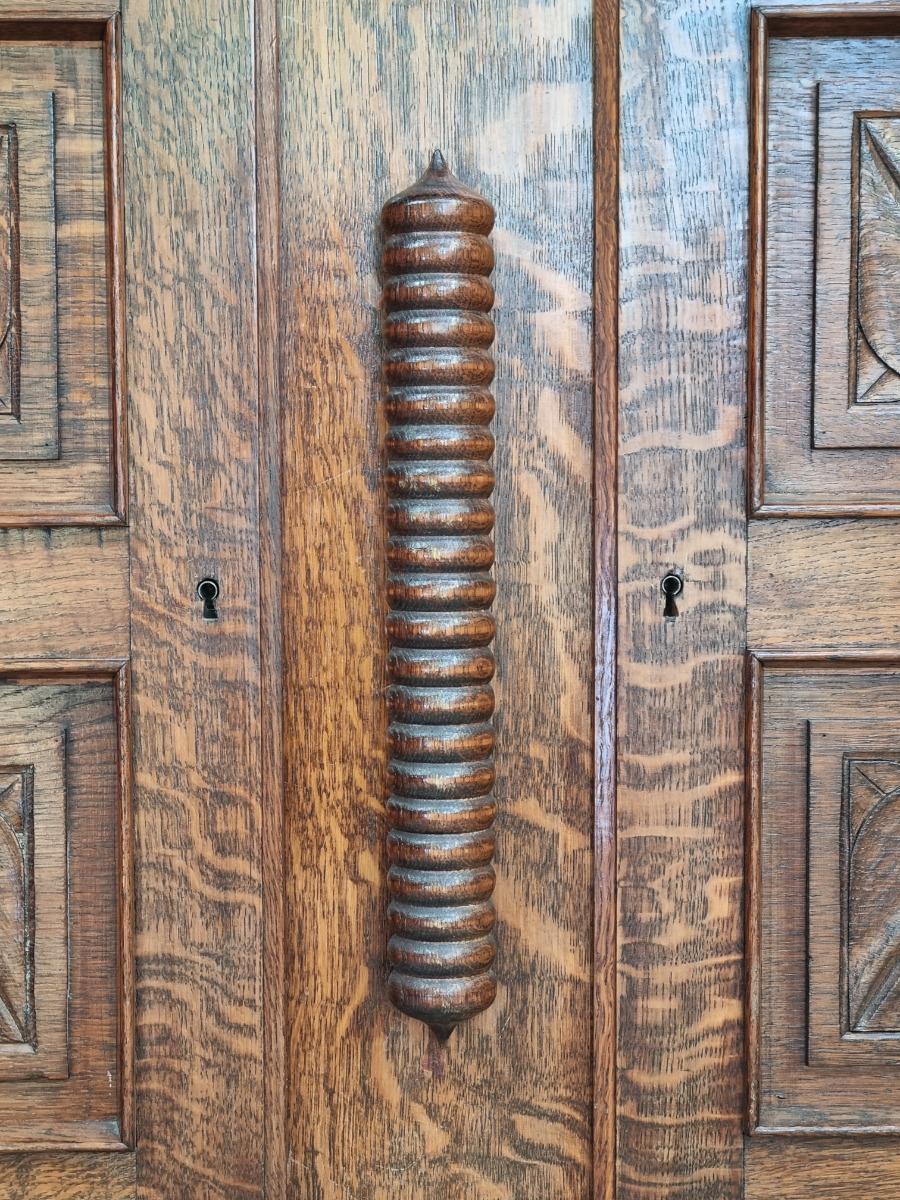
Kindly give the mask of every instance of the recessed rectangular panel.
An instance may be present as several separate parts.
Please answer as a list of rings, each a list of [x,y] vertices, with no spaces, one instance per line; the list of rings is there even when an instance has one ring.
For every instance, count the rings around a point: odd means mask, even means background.
[[[751,1081],[759,1104],[750,1124],[767,1129],[900,1130],[900,1100],[895,1083],[900,1057],[900,888],[897,869],[900,833],[900,664],[811,660],[795,662],[767,661],[757,667],[758,716],[753,735],[754,785],[750,839],[752,905],[750,923],[751,981]]]
[[[900,21],[874,30],[850,10],[825,35],[813,9],[784,24],[774,18],[755,23],[754,146],[751,177],[752,255],[750,283],[751,325],[751,510],[758,515],[888,515],[900,512],[900,361],[895,283],[900,257]]]
[[[897,869],[900,831],[900,721],[875,717],[819,720],[809,722],[809,797],[808,820],[809,874],[809,939],[808,1056],[811,1064],[829,1063],[853,1070],[868,1062],[872,1065],[900,1060],[900,873]]]
[[[57,363],[57,304],[54,95],[52,91],[12,93],[0,92],[0,460],[57,458],[59,414]]]
[[[119,1061],[122,1033],[120,919],[121,906],[120,751],[115,688],[111,681],[75,677],[42,680],[28,676],[0,683],[0,1079],[0,1151],[15,1149],[118,1146],[125,1081]]]
[[[865,81],[820,83],[818,91],[817,144],[817,195],[814,402],[814,445],[818,447],[900,447],[900,302],[896,285],[900,264],[900,73],[893,80],[882,75]]]
[[[3,1069],[3,1056],[22,1048],[33,1051],[36,1041],[34,1005],[33,798],[33,766],[0,765],[0,1075]]]
[[[0,525],[120,524],[123,510],[122,404],[121,254],[117,163],[116,60],[111,26],[98,25],[92,35],[48,37],[49,27],[32,36],[25,25],[0,21]]]
[[[2,866],[1,920],[6,934],[0,972],[0,1081],[68,1077],[68,885],[65,760],[65,730],[49,724],[43,727],[0,726],[0,862]]]

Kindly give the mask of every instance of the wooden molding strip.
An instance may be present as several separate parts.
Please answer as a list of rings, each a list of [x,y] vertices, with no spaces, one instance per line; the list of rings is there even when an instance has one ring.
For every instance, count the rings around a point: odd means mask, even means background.
[[[493,637],[493,473],[492,398],[494,324],[491,318],[493,253],[488,237],[494,222],[493,206],[451,175],[440,151],[435,151],[428,170],[411,188],[386,202],[383,209],[383,310],[387,477],[389,788],[389,995],[400,1011],[425,1021],[441,1038],[492,1003],[496,993],[493,888],[494,818]]]

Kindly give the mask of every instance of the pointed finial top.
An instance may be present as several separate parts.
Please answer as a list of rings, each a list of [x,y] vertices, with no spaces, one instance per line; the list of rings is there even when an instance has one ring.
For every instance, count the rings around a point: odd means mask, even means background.
[[[428,170],[429,174],[444,175],[449,174],[449,168],[446,160],[440,148],[435,148],[431,158]]]
[[[390,198],[382,208],[382,220],[385,231],[391,233],[446,229],[485,235],[489,234],[493,226],[495,212],[489,202],[453,176],[441,148],[434,148],[428,167],[422,176],[406,190]]]

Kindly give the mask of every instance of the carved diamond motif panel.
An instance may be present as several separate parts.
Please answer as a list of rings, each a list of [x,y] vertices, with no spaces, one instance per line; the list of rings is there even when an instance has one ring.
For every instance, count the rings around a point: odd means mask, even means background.
[[[750,511],[758,516],[887,516],[900,514],[900,301],[895,283],[900,271],[900,36],[874,37],[854,23],[850,8],[840,41],[822,31],[816,7],[783,19],[753,5],[754,58],[760,69],[753,74],[751,189],[749,440]]]
[[[120,745],[114,684],[107,678],[84,678],[0,680],[0,1063],[0,1152],[32,1149],[36,1142],[51,1148],[120,1147],[124,1099],[131,1077],[123,1071],[123,1032],[130,1022],[121,1000],[128,968],[120,931],[123,848],[121,842]]]
[[[756,712],[752,750],[759,769],[752,777],[750,955],[750,1128],[824,1131],[859,1129],[900,1132],[900,1101],[895,1087],[900,1051],[900,666],[818,660],[787,662],[770,659],[755,664]]]

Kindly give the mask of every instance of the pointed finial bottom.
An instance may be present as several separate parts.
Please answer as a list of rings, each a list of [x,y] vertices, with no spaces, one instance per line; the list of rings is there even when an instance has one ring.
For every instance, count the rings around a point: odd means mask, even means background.
[[[454,1024],[444,1025],[429,1024],[429,1027],[437,1039],[442,1045],[446,1043],[456,1027],[455,1022]]]

